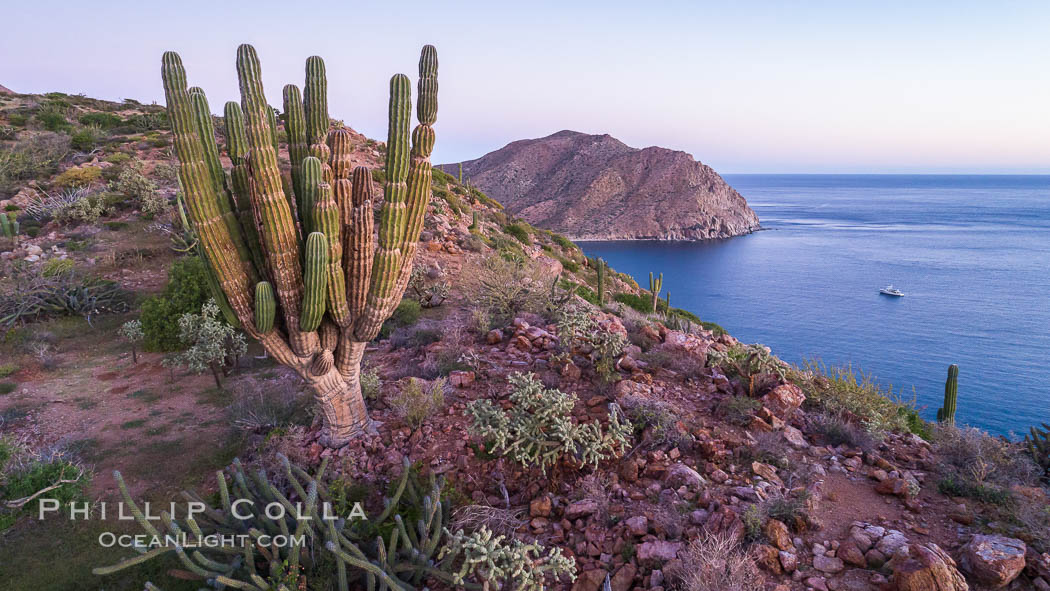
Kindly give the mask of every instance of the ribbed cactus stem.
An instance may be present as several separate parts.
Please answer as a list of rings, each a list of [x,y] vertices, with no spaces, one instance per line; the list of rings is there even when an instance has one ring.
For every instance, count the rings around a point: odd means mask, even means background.
[[[955,417],[957,398],[958,367],[955,363],[949,366],[947,379],[945,385],[943,407],[938,410],[938,421],[949,424],[955,424]]]
[[[291,173],[292,183],[298,209],[301,215],[303,189],[301,179],[301,170],[302,162],[308,154],[306,123],[302,97],[298,87],[293,84],[288,84],[283,87],[283,99],[285,118],[285,127],[288,139],[288,150],[291,167]]]
[[[652,271],[649,274],[649,289],[651,296],[651,307],[654,314],[658,308],[657,306],[659,298],[659,294],[662,288],[663,276],[661,272],[657,278]]]
[[[185,71],[178,54],[166,51],[162,60],[162,77],[174,138],[175,149],[180,162],[179,181],[186,198],[187,207],[208,262],[232,309],[242,323],[252,323],[252,303],[251,290],[257,280],[250,261],[242,259],[237,255],[246,249],[241,236],[233,232],[223,218],[221,205],[225,197],[220,195],[207,168],[193,104],[186,87]]]
[[[462,163],[458,163],[458,169],[457,182],[461,184],[462,184],[463,180],[463,168]]]
[[[480,215],[478,211],[474,210],[472,213],[472,221],[469,227],[472,230],[476,230],[480,229]]]
[[[276,311],[276,301],[272,287],[269,282],[258,282],[255,289],[255,307],[254,316],[256,328],[260,333],[265,334],[273,330]]]
[[[261,241],[266,252],[270,278],[285,319],[291,345],[296,354],[305,354],[309,339],[300,335],[299,324],[303,287],[302,268],[299,255],[299,244],[293,215],[285,195],[276,152],[273,148],[273,138],[268,115],[272,110],[266,102],[261,79],[261,70],[256,52],[249,44],[238,47],[237,66],[242,98],[242,108],[249,148],[249,163],[253,182],[252,199],[256,218],[259,222]]]
[[[310,56],[306,62],[306,76],[303,97],[306,126],[306,140],[309,155],[318,159],[322,164],[322,170],[325,182],[332,183],[332,174],[328,165],[330,152],[327,142],[330,124],[327,101],[327,81],[324,61],[319,56]]]
[[[319,232],[312,232],[308,237],[305,244],[304,271],[304,293],[300,329],[307,332],[314,331],[320,326],[326,307],[327,292],[328,242],[324,235]]]
[[[605,260],[598,258],[597,261],[597,293],[598,305],[600,306],[604,305],[605,301],[606,266]]]

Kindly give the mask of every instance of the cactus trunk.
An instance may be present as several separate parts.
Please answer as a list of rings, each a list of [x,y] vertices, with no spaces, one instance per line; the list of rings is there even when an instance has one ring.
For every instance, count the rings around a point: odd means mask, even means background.
[[[263,92],[260,63],[253,47],[243,44],[236,55],[242,102],[226,104],[227,149],[233,166],[228,180],[220,165],[204,91],[188,88],[181,60],[173,51],[164,54],[162,76],[180,164],[179,174],[189,217],[199,237],[201,250],[215,276],[218,291],[228,305],[228,316],[261,344],[277,361],[294,369],[311,386],[323,417],[322,445],[341,447],[368,427],[368,417],[360,388],[360,364],[365,347],[395,308],[406,286],[431,189],[431,163],[437,107],[437,56],[433,46],[424,46],[419,65],[418,127],[409,135],[412,108],[409,78],[397,74],[391,81],[386,197],[379,220],[379,245],[373,242],[372,180],[368,168],[351,169],[351,134],[345,130],[329,131],[325,66],[319,57],[309,57],[303,94],[292,84],[284,88],[285,125],[291,168],[290,186],[279,164],[276,120]]]
[[[661,272],[657,278],[651,271],[649,274],[649,289],[651,297],[651,304],[652,312],[656,313],[658,309],[659,295],[662,288],[663,276]]]
[[[599,258],[597,260],[597,293],[598,305],[602,307],[605,303],[605,288],[607,269],[606,263],[603,259]]]
[[[943,407],[938,410],[937,417],[939,422],[950,424],[954,424],[955,418],[957,395],[958,366],[952,363],[948,370],[948,375],[945,386]]]

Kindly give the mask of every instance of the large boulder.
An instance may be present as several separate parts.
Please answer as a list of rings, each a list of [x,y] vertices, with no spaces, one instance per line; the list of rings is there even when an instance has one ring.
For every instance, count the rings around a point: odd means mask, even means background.
[[[782,384],[772,390],[761,399],[764,407],[768,409],[775,415],[785,420],[789,419],[805,400],[805,396],[800,388],[794,384]]]
[[[896,591],[969,591],[969,587],[963,575],[959,571],[955,562],[942,548],[932,542],[924,544],[908,544],[901,547],[889,562],[889,566],[892,572],[891,581]]]
[[[1025,567],[1026,561],[1025,557],[1027,549],[1024,541],[999,535],[987,535],[977,534],[963,547],[959,561],[962,569],[984,584],[996,588],[1005,587],[1019,575]]]

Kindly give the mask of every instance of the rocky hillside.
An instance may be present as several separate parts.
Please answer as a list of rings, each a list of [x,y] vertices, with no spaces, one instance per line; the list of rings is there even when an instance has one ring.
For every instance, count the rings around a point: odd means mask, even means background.
[[[0,238],[0,574],[4,589],[139,591],[149,579],[168,591],[201,588],[175,557],[101,575],[91,569],[128,558],[129,549],[102,547],[97,539],[114,521],[39,519],[15,502],[54,482],[55,462],[83,487],[73,499],[114,502],[121,498],[112,472],[119,469],[136,499],[176,500],[183,486],[216,499],[215,473],[237,458],[253,473],[261,468],[283,487],[278,452],[312,474],[326,461],[326,486],[333,498],[364,501],[370,519],[384,514],[385,496],[400,483],[439,478],[450,531],[487,531],[558,554],[572,565],[552,574],[533,568],[550,591],[965,591],[989,588],[1050,591],[1050,494],[1026,447],[951,424],[931,424],[849,369],[788,366],[763,346],[742,344],[717,326],[653,300],[628,276],[600,267],[565,237],[519,222],[478,189],[436,172],[410,288],[380,337],[368,345],[362,384],[376,431],[337,450],[325,449],[301,378],[253,346],[216,385],[160,352],[134,352],[121,327],[143,317],[153,294],[171,306],[207,288],[168,291],[192,256],[179,231],[168,125],[160,107],[55,94],[0,96],[0,182],[0,209],[20,231]],[[500,446],[491,426],[518,408],[525,425],[544,425],[543,445],[563,449],[546,464]],[[337,576],[320,543],[309,547],[310,571],[287,578],[304,591],[336,590]],[[116,285],[128,296],[123,307],[64,304],[99,285],[94,278]],[[373,167],[376,180],[385,145],[354,133],[354,161]],[[24,311],[52,286],[64,305]],[[424,510],[407,492],[397,507],[415,523]],[[527,411],[536,397],[565,410],[560,414]],[[468,588],[432,577],[419,583],[437,591]],[[360,569],[349,569],[352,590],[366,588]],[[514,429],[506,440],[525,449],[528,436]],[[556,446],[586,443],[596,456]],[[297,490],[284,487],[289,502],[303,501]],[[125,523],[119,532],[142,533],[136,524]],[[282,161],[287,153],[287,138],[279,132]],[[5,308],[19,315],[5,324]]]
[[[517,141],[477,159],[462,163],[464,176],[515,214],[537,226],[564,233],[578,240],[644,239],[701,240],[725,238],[749,233],[759,228],[759,220],[744,198],[710,167],[696,161],[687,153],[659,147],[633,148],[608,135],[591,135],[565,130],[544,138]],[[443,166],[445,172],[458,173],[458,163]]]

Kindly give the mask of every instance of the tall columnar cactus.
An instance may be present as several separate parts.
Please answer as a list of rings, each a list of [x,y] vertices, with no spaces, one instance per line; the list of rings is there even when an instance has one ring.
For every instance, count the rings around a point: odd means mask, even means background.
[[[943,423],[954,424],[955,418],[957,394],[958,367],[955,363],[949,366],[947,379],[945,385],[943,407],[938,410],[937,416],[937,420]]]
[[[457,182],[461,184],[462,184],[463,180],[463,168],[462,163],[458,163],[458,169]]]
[[[605,295],[605,289],[607,270],[607,266],[604,260],[598,257],[596,266],[597,276],[597,293],[598,305],[600,306],[604,305],[606,300]]]
[[[289,84],[284,95],[292,184],[286,187],[279,163],[273,110],[265,100],[258,57],[252,45],[241,45],[236,56],[242,101],[226,105],[227,150],[233,166],[228,179],[217,165],[217,149],[203,90],[188,89],[182,61],[174,51],[163,54],[162,76],[179,162],[179,177],[188,212],[203,251],[234,318],[256,340],[277,360],[295,370],[312,388],[323,418],[322,444],[339,447],[367,429],[368,418],[360,387],[360,364],[366,343],[375,337],[400,300],[408,281],[432,181],[431,158],[437,109],[437,55],[433,46],[424,46],[420,60],[417,112],[419,124],[410,135],[411,93],[408,77],[398,74],[391,79],[385,196],[379,218],[378,243],[374,242],[372,179],[368,168],[351,169],[351,135],[346,129],[329,130],[324,62],[316,56],[307,60],[304,94]]]
[[[651,271],[649,274],[649,289],[651,296],[651,306],[654,313],[658,310],[657,306],[659,298],[659,294],[662,288],[663,276],[661,272],[657,278]]]
[[[480,216],[479,212],[475,210],[476,211],[472,211],[472,221],[469,227],[470,230],[480,230]]]

